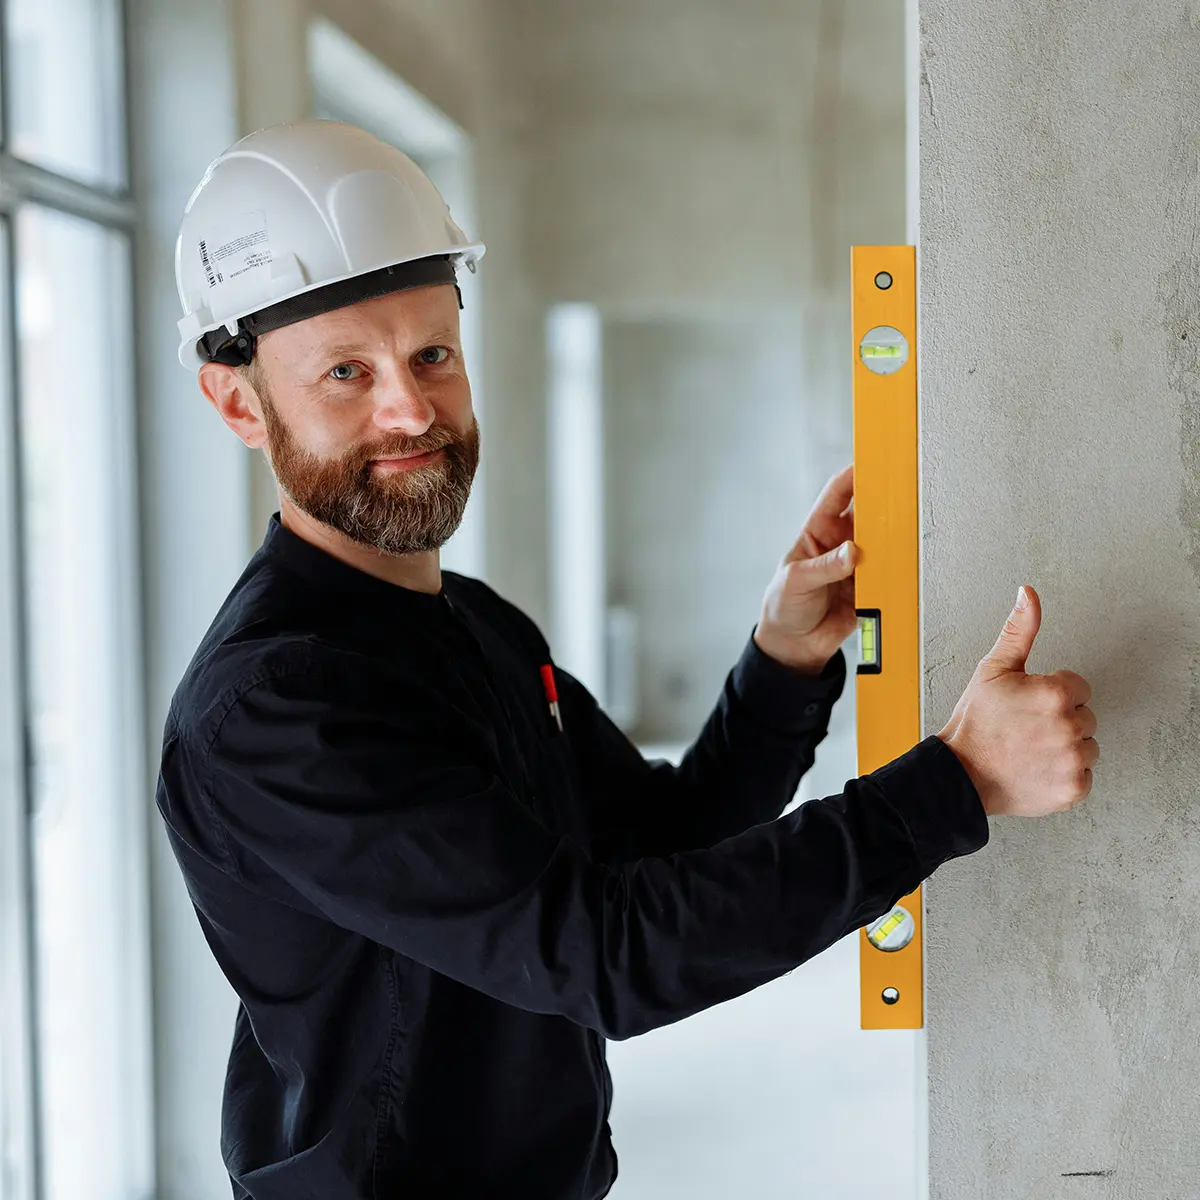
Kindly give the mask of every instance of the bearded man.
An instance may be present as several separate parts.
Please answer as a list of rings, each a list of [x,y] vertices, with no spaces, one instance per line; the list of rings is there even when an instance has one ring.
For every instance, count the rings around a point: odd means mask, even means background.
[[[769,586],[759,619],[705,726],[679,766],[645,761],[580,684],[558,669],[536,625],[480,582],[440,571],[439,550],[460,522],[480,454],[459,330],[458,269],[474,269],[483,251],[456,227],[431,182],[402,154],[351,126],[322,122],[273,127],[241,141],[211,166],[187,206],[177,250],[182,360],[227,426],[271,461],[281,508],[184,674],[167,716],[157,801],[209,946],[240,1000],[223,1101],[223,1150],[235,1197],[280,1200],[519,1197],[523,1200],[598,1200],[615,1182],[604,1043],[677,1021],[771,981],[882,913],[944,862],[986,843],[988,814],[1038,815],[1074,805],[1088,792],[1096,751],[1086,683],[1076,675],[1027,676],[1022,668],[1040,619],[1036,595],[1027,590],[947,727],[886,768],[782,816],[823,735],[846,673],[839,647],[855,628],[851,470],[831,481]]]

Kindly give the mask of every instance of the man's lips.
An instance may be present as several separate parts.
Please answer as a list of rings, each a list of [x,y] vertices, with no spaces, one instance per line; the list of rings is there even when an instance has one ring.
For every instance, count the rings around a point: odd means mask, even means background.
[[[408,471],[430,464],[443,456],[443,448],[438,450],[410,455],[396,458],[382,458],[374,460],[372,465],[384,471]]]

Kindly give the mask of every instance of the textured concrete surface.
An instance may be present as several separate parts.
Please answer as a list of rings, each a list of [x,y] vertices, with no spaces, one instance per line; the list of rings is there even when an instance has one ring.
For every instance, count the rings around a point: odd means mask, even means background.
[[[1200,1197],[1200,1038],[1196,1037],[1200,870],[1200,276],[1195,239],[1200,210],[1200,6],[1180,0],[1117,6],[1093,0],[1027,0],[1005,5],[928,0],[921,4],[920,132],[926,668],[929,728],[937,728],[1024,581],[1040,587],[1046,622],[1031,667],[1078,669],[1094,682],[1104,755],[1093,800],[1081,810],[1040,824],[997,823],[989,850],[940,872],[928,889],[931,1191],[936,1200],[1179,1199]]]

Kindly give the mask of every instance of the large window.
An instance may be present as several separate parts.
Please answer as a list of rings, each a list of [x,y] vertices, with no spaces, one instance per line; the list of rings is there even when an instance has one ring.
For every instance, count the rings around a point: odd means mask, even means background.
[[[147,805],[142,753],[132,354],[131,239],[136,211],[127,184],[121,9],[120,0],[0,0],[0,137],[0,542],[0,1168],[0,1200],[133,1200],[153,1192],[149,1105],[149,1047],[144,842]]]

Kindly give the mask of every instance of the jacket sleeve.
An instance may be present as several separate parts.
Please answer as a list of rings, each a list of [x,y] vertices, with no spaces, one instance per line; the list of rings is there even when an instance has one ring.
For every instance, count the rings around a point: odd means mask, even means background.
[[[593,861],[576,841],[550,833],[489,766],[481,729],[463,737],[462,718],[419,678],[393,677],[333,658],[260,679],[230,704],[207,746],[195,747],[229,870],[258,894],[320,916],[508,1004],[533,1012],[559,1015],[618,1040],[686,1017],[776,978],[879,914],[947,859],[976,850],[987,841],[987,824],[975,791],[953,753],[935,738],[836,795],[707,848],[613,865]]]
[[[819,678],[806,677],[766,656],[751,639],[727,679],[715,707],[699,736],[678,765],[646,759],[604,713],[584,687],[564,672],[558,671],[565,723],[578,764],[597,858],[618,861],[710,846],[760,823],[775,820],[793,798],[802,777],[813,765],[816,749],[827,733],[831,709],[845,687],[846,662],[839,652]]]

